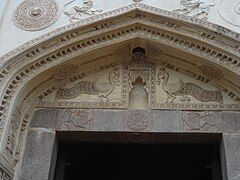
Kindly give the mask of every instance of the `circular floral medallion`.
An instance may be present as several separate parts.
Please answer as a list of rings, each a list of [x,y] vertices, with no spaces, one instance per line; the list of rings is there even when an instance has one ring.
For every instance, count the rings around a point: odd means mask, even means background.
[[[13,17],[13,21],[15,25],[22,29],[30,31],[34,31],[43,29],[48,27],[54,23],[58,19],[60,12],[60,7],[56,0],[24,0],[23,2],[18,5],[14,12]]]
[[[129,114],[127,120],[126,119],[128,127],[132,130],[137,131],[141,131],[147,128],[149,124],[149,121],[147,117],[142,113],[136,112],[134,112]]]

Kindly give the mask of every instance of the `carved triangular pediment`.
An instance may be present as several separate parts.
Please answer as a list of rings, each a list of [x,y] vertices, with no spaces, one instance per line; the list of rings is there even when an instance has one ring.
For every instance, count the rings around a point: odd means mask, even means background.
[[[239,101],[233,98],[220,87],[205,81],[200,80],[196,78],[196,74],[187,69],[180,68],[174,65],[171,65],[163,61],[150,60],[146,57],[144,52],[136,51],[129,60],[123,60],[117,63],[100,66],[95,71],[88,74],[86,73],[76,74],[77,68],[73,66],[66,66],[57,70],[53,77],[56,79],[60,79],[67,75],[71,77],[46,97],[42,97],[38,106],[42,107],[96,108],[131,109],[177,109],[200,110],[235,110],[240,108]],[[200,69],[204,67],[204,71],[208,76],[212,75],[216,79],[221,79],[223,75],[212,67],[207,67],[201,66]]]

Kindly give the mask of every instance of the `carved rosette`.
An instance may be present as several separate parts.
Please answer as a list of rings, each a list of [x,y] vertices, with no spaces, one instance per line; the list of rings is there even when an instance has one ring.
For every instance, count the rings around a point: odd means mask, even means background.
[[[13,21],[15,25],[22,29],[29,31],[35,31],[47,28],[48,27],[54,23],[58,19],[60,12],[60,7],[56,0],[25,0],[20,4],[18,5],[13,14]]]
[[[143,131],[148,128],[150,121],[149,123],[149,119],[148,116],[141,111],[133,111],[125,115],[125,120],[128,127],[130,129],[134,131]]]

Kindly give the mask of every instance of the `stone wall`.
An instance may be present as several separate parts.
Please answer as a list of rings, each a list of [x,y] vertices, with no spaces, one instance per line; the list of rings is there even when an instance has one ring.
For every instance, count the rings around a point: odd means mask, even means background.
[[[113,132],[126,133],[126,136],[121,136],[124,138],[118,140],[130,142],[144,142],[159,141],[160,135],[156,135],[154,140],[150,133],[177,133],[179,137],[182,134],[190,133],[193,139],[189,142],[202,143],[207,142],[217,142],[213,137],[217,134],[222,135],[221,148],[221,160],[223,180],[238,180],[240,173],[240,140],[239,112],[231,112],[185,111],[155,110],[118,110],[86,109],[38,109],[35,113],[33,120],[31,122],[27,137],[26,145],[23,157],[22,166],[19,176],[21,180],[46,180],[51,179],[54,171],[53,167],[56,161],[57,147],[55,136],[55,131],[64,133],[68,131],[72,133],[83,132]],[[195,136],[200,133],[208,136],[202,139],[201,136]],[[179,142],[184,142],[183,138],[179,138]],[[136,134],[129,135],[129,132],[135,132]],[[91,137],[96,140],[99,137]]]

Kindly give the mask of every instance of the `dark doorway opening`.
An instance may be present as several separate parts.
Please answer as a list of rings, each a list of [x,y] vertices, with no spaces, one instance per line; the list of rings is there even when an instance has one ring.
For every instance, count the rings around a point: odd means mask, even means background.
[[[221,180],[221,170],[218,144],[213,143],[203,144],[175,144],[149,143],[145,144],[141,143],[121,143],[97,142],[85,141],[79,142],[61,141],[59,145],[59,150],[55,176],[55,180],[91,180],[95,179],[114,180],[149,180],[153,179],[182,180]]]

